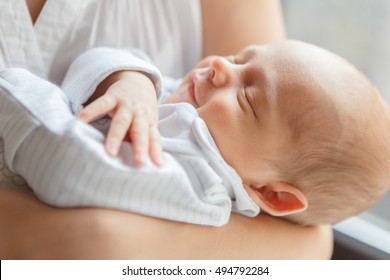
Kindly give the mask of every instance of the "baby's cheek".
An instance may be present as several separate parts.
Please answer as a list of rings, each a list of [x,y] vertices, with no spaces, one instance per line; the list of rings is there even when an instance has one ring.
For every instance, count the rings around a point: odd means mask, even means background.
[[[240,109],[237,100],[230,97],[231,96],[227,96],[218,99],[214,101],[213,108],[215,112],[215,113],[225,117],[225,118],[229,118],[234,116],[238,114]]]
[[[204,105],[200,108],[198,110],[200,117],[204,119],[207,125],[209,121],[211,123],[213,123],[217,122],[217,123],[222,125],[229,122],[234,114],[235,110],[236,110],[231,104],[228,100],[220,99],[216,100],[210,100]]]

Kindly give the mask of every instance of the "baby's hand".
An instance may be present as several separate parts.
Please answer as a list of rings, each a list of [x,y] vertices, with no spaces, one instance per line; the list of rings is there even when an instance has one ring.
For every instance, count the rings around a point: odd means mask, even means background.
[[[156,92],[153,84],[149,78],[140,72],[132,71],[122,71],[112,74],[109,78],[113,79],[114,74],[114,82],[110,84],[105,93],[89,104],[81,111],[78,117],[83,121],[88,122],[101,115],[108,114],[113,118],[107,136],[105,146],[108,153],[113,156],[117,155],[120,145],[123,141],[128,139],[132,142],[133,152],[136,164],[139,166],[145,163],[146,158],[149,153],[153,162],[161,167],[162,161],[162,150],[160,142],[160,135],[157,126],[158,118]]]

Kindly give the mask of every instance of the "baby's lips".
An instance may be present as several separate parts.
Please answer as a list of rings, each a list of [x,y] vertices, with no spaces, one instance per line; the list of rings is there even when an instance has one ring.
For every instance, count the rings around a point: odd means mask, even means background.
[[[196,99],[195,90],[195,85],[194,83],[190,83],[188,86],[187,90],[188,94],[189,101],[193,106],[194,104],[194,107],[198,108],[199,106]]]

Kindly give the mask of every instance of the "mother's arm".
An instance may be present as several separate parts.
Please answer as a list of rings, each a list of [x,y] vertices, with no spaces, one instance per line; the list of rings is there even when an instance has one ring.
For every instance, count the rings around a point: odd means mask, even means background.
[[[236,54],[245,47],[251,44],[264,44],[283,40],[286,36],[285,34],[282,10],[279,0],[212,0],[201,0],[203,28],[203,56],[216,55],[227,55]]]
[[[0,259],[127,259],[329,259],[332,252],[332,233],[331,228],[327,226],[306,228],[290,224],[280,220],[262,215],[254,219],[233,215],[229,223],[225,226],[218,228],[200,226],[174,222],[118,211],[103,209],[56,209],[41,203],[33,195],[7,189],[0,189]]]

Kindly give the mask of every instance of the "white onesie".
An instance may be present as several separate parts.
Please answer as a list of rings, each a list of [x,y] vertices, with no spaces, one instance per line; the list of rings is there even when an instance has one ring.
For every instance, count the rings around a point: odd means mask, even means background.
[[[122,144],[119,155],[113,158],[107,155],[104,149],[104,134],[90,125],[78,121],[74,116],[102,80],[115,71],[128,69],[142,71],[153,80],[161,103],[166,97],[166,92],[162,89],[160,72],[146,61],[140,52],[99,48],[86,52],[73,63],[66,76],[61,90],[49,83],[36,77],[21,69],[8,69],[0,73],[0,136],[5,140],[5,162],[11,170],[23,176],[38,197],[47,203],[60,207],[93,206],[115,208],[178,221],[208,225],[220,226],[227,222],[232,210],[247,216],[256,216],[259,212],[259,208],[252,200],[242,186],[242,181],[235,171],[223,160],[205,124],[192,105],[185,103],[159,105],[159,128],[164,155],[164,165],[160,169],[148,161],[142,168],[135,167],[132,158],[132,150],[129,143]],[[104,118],[94,123],[95,127],[105,130],[109,124]],[[168,83],[165,88],[173,87]]]

